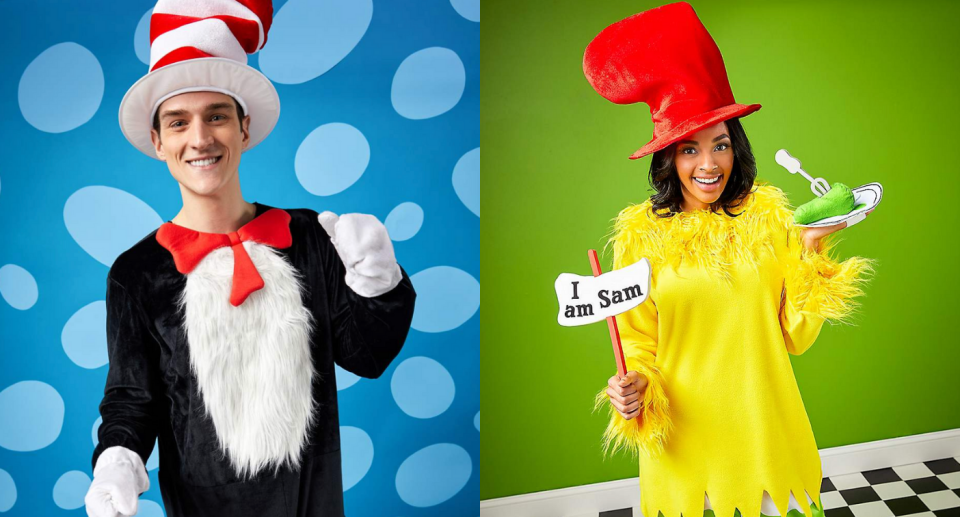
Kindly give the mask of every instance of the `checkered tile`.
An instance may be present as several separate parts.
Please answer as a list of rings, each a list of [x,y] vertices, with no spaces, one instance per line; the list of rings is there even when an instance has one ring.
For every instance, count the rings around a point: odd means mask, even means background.
[[[821,487],[821,500],[827,517],[960,517],[960,457],[929,461],[908,465],[824,478]],[[600,512],[599,517],[632,517],[632,508]]]
[[[825,478],[821,487],[821,498],[825,511],[825,517],[960,517],[960,458],[947,458],[927,462]]]

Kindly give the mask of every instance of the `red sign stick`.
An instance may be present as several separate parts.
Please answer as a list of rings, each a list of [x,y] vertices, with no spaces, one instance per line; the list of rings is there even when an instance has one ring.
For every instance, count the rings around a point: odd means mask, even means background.
[[[617,370],[620,377],[623,377],[626,373],[625,362],[623,354],[622,347],[615,316],[611,316],[606,318],[613,349],[617,365]],[[600,276],[602,273],[596,251],[590,248],[588,255],[594,277]]]

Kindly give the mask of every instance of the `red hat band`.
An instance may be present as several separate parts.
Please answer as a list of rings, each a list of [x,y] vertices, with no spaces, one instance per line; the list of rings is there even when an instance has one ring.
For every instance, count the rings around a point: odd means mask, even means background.
[[[654,128],[653,139],[630,157],[636,159],[661,149],[701,129],[733,117],[744,116],[761,108],[759,104],[747,105],[737,104],[731,90],[722,57],[718,47],[689,4],[680,2],[663,6],[628,17],[605,28],[586,48],[583,65],[586,78],[598,93],[612,102],[620,104],[643,102],[649,105]]]

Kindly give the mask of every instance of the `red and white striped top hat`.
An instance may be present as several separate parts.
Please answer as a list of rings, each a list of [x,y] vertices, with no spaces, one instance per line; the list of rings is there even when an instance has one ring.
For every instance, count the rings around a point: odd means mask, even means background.
[[[272,131],[279,117],[280,106],[279,97],[272,83],[262,73],[247,65],[247,55],[258,52],[266,42],[273,15],[272,0],[159,0],[151,15],[150,26],[150,70],[128,90],[120,104],[119,119],[122,133],[135,147],[148,156],[158,159],[150,137],[154,116],[161,103],[173,96],[195,91],[213,91],[233,96],[250,118],[250,139],[245,151],[257,145]]]

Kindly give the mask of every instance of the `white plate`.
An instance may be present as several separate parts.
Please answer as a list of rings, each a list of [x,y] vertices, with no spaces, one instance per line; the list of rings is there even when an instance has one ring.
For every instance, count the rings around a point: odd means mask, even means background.
[[[878,205],[882,198],[883,189],[880,183],[870,183],[852,189],[855,200],[855,206],[866,204],[862,208],[853,210],[847,214],[829,217],[807,224],[796,224],[796,226],[811,228],[819,227],[830,226],[843,222],[847,222],[848,227],[858,223],[866,217],[866,213],[872,210]]]

